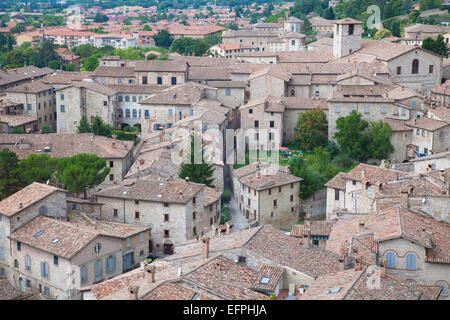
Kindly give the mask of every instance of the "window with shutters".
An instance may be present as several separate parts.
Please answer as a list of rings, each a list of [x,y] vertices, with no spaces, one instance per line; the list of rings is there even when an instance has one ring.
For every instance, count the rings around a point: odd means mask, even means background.
[[[81,269],[81,283],[83,284],[87,282],[87,270],[86,266],[83,266]]]
[[[5,259],[5,249],[2,247],[0,247],[0,260],[4,261]]]
[[[49,277],[49,266],[47,262],[41,262],[41,277],[48,279]]]
[[[390,268],[394,268],[395,266],[395,257],[394,253],[390,252],[389,251],[386,255],[386,261],[387,259],[386,266],[386,267]]]
[[[107,268],[106,272],[111,272],[115,270],[116,268],[116,256],[114,255],[109,255],[107,259]]]
[[[101,260],[97,260],[96,262],[95,269],[95,281],[98,281],[102,279],[102,262]]]
[[[413,254],[408,254],[406,257],[406,269],[415,270],[416,268],[416,256]]]

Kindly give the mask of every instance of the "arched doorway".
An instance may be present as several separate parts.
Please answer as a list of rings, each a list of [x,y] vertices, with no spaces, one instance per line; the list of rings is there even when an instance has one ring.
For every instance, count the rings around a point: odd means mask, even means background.
[[[125,126],[126,127],[130,125],[126,123],[121,123],[120,128],[121,126],[121,130],[124,130]]]

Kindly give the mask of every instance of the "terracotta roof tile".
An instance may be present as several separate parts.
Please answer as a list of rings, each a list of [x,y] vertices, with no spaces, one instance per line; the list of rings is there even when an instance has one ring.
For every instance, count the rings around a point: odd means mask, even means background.
[[[66,192],[65,190],[48,185],[35,182],[29,185],[10,196],[0,202],[0,213],[6,216],[12,216],[20,212],[28,207],[33,204],[39,201],[56,192]]]

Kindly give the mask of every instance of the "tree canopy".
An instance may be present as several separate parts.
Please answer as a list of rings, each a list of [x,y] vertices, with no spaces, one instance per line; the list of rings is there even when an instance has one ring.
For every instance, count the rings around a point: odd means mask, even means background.
[[[215,169],[213,165],[209,163],[205,157],[205,146],[204,142],[198,133],[192,133],[191,138],[190,146],[186,152],[185,160],[181,166],[179,174],[179,177],[184,179],[189,176],[189,180],[197,183],[201,183],[211,187],[214,180],[213,174]],[[201,148],[195,148],[195,139],[201,140]],[[201,163],[195,163],[196,159],[201,159]],[[195,135],[199,135],[196,138]]]
[[[428,36],[423,42],[421,47],[425,49],[448,58],[449,53],[449,49],[442,35],[438,35],[437,39],[434,40]]]
[[[320,108],[316,108],[299,114],[298,120],[295,129],[294,141],[299,144],[301,149],[307,151],[312,150],[316,147],[322,146],[326,145],[327,141],[328,124],[326,115]]]

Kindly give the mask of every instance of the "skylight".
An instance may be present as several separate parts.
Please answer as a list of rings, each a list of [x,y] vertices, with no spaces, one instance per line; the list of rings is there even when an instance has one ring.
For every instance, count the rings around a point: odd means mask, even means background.
[[[56,239],[52,240],[52,244],[55,244],[61,240],[58,238],[54,238]]]
[[[337,287],[339,288],[330,289],[332,290],[327,290],[326,293],[329,294],[336,293],[341,291],[342,287]]]
[[[35,234],[34,235],[35,238],[37,238],[44,233],[44,230],[42,230],[40,231]]]
[[[264,277],[260,280],[260,284],[268,284],[270,280],[270,277]]]
[[[198,292],[197,294],[196,292],[192,298],[192,300],[196,300],[199,296]]]

